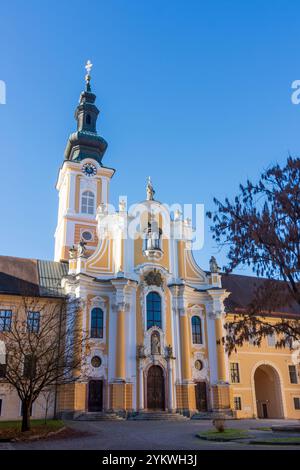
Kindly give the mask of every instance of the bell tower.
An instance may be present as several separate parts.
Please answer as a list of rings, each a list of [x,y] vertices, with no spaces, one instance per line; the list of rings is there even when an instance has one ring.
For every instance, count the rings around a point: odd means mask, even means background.
[[[55,235],[55,261],[69,260],[69,251],[72,246],[77,245],[82,238],[87,244],[87,255],[91,254],[97,246],[96,213],[98,206],[109,202],[109,188],[110,180],[115,170],[103,166],[102,160],[108,144],[97,132],[97,119],[100,111],[95,104],[96,96],[91,89],[91,71],[92,65],[89,60],[86,65],[85,90],[80,94],[79,103],[75,111],[75,119],[77,123],[77,130],[70,135],[65,149],[64,160],[59,172],[56,188],[59,194],[58,220]]]

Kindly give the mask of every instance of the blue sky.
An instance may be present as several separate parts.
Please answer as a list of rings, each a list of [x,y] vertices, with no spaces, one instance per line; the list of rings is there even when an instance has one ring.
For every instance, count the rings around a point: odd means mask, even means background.
[[[239,184],[248,177],[255,179],[263,169],[276,162],[284,162],[289,152],[296,156],[300,154],[300,107],[291,103],[291,82],[300,78],[299,27],[300,19],[300,1],[218,1],[210,2],[186,0],[145,1],[125,0],[71,1],[12,1],[1,4],[0,21],[0,78],[7,84],[7,105],[0,105],[0,154],[1,158],[0,195],[1,226],[0,237],[1,254],[46,259],[53,259],[55,229],[57,216],[57,198],[55,183],[69,133],[75,129],[74,110],[84,83],[84,64],[88,58],[93,62],[93,88],[97,94],[97,103],[101,110],[98,129],[109,144],[103,163],[117,169],[111,188],[112,202],[117,201],[119,194],[128,194],[129,204],[144,199],[146,176],[152,176],[158,200],[169,203],[204,203],[206,210],[213,208],[212,197],[234,196]],[[206,269],[210,255],[217,252],[206,223],[205,248],[196,254],[197,261]],[[226,253],[217,254],[220,265],[226,261]]]

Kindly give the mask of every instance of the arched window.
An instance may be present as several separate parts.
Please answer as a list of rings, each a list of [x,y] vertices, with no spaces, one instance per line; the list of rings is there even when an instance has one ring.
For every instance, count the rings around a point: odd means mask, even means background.
[[[93,308],[91,314],[91,337],[94,338],[103,338],[103,313],[102,309],[98,308]]]
[[[161,307],[161,298],[159,294],[155,292],[150,292],[147,296],[147,329],[152,328],[150,327],[156,326],[162,328]]]
[[[193,344],[202,344],[202,336],[201,319],[197,316],[193,316],[192,319],[192,338]]]
[[[86,117],[86,124],[90,125],[91,123],[91,118],[90,114],[87,114]]]
[[[95,197],[93,192],[89,191],[85,191],[82,193],[81,206],[81,212],[85,214],[89,214],[93,215],[94,213]]]

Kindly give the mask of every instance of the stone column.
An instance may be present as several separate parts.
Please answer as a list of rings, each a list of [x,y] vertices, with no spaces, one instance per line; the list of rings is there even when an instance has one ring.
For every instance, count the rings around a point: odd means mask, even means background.
[[[168,361],[168,407],[169,411],[173,411],[174,409],[173,382],[173,375],[172,358],[169,358]]]
[[[139,366],[139,409],[141,412],[144,408],[144,385],[143,370],[143,366],[141,363]]]

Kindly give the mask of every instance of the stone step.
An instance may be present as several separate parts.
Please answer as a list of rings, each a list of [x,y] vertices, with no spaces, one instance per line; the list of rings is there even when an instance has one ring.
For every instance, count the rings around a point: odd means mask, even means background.
[[[196,420],[213,420],[217,418],[220,418],[220,414],[216,412],[210,411],[206,411],[208,412],[199,412],[194,414],[191,419]],[[222,417],[226,420],[229,419],[234,419],[233,414],[231,411],[228,411],[224,412]]]
[[[76,420],[81,421],[123,421],[124,419],[120,416],[115,413],[97,412],[88,412],[82,414],[76,418]]]
[[[188,420],[188,418],[178,413],[171,413],[165,412],[161,411],[163,412],[140,412],[134,415],[129,417],[128,419],[133,420],[140,421],[138,420],[153,421],[184,421]]]

